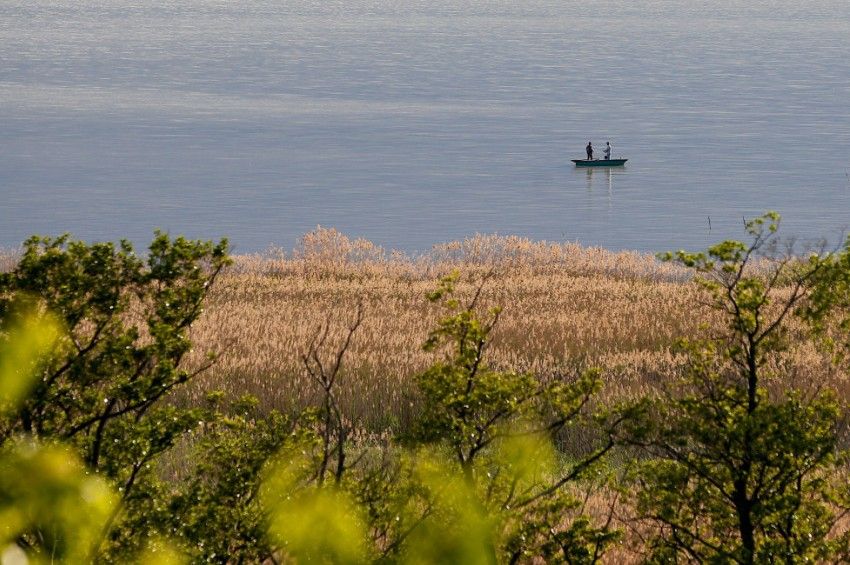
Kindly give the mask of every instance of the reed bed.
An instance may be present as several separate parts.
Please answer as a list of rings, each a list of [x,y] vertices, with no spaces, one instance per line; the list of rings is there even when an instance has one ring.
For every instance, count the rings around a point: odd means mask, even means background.
[[[335,230],[321,228],[304,236],[299,246],[289,254],[275,248],[263,254],[239,256],[211,293],[206,311],[192,331],[196,347],[191,362],[198,365],[207,351],[222,352],[218,363],[184,390],[184,401],[197,404],[210,389],[257,396],[264,408],[294,411],[316,402],[316,389],[303,368],[301,357],[325,324],[330,330],[324,353],[329,364],[361,304],[366,315],[346,355],[338,393],[345,413],[361,428],[374,433],[403,426],[417,410],[412,377],[435,361],[435,354],[423,352],[422,344],[442,314],[439,306],[428,302],[425,295],[437,287],[439,278],[456,270],[462,275],[456,290],[461,301],[469,301],[481,286],[480,311],[499,306],[504,309],[488,352],[489,363],[497,368],[531,372],[542,378],[569,378],[587,367],[600,366],[605,384],[599,402],[650,395],[669,384],[679,372],[683,361],[673,348],[678,339],[715,333],[721,323],[687,270],[638,252],[616,252],[569,243],[534,242],[520,237],[477,236],[436,246],[428,253],[413,257],[386,251],[368,241],[349,239]],[[834,366],[809,342],[801,339],[777,361],[776,373],[786,375],[775,387],[817,388],[827,385],[850,398],[846,372]]]
[[[254,394],[266,409],[294,410],[314,402],[315,389],[302,367],[301,356],[320,329],[329,324],[329,338],[324,351],[329,359],[339,346],[360,304],[366,314],[346,356],[339,394],[348,417],[372,431],[404,424],[415,409],[412,377],[435,361],[434,354],[424,352],[421,346],[443,312],[425,299],[441,277],[455,270],[462,274],[456,290],[460,299],[468,301],[482,284],[481,310],[497,306],[504,308],[488,354],[490,364],[499,368],[533,372],[543,378],[568,378],[587,366],[601,366],[606,384],[602,399],[642,395],[672,378],[681,362],[670,348],[678,337],[694,335],[708,318],[692,315],[699,292],[687,271],[644,254],[582,247],[571,243],[535,242],[516,237],[479,236],[437,246],[429,253],[413,257],[387,252],[365,240],[350,240],[335,230],[319,229],[306,235],[291,254],[276,249],[260,255],[240,256],[211,292],[206,311],[192,331],[196,347],[191,363],[200,364],[206,351],[221,351],[220,361],[184,391],[185,402],[199,403],[208,390],[219,389],[235,395]]]
[[[330,328],[323,354],[329,364],[360,304],[365,316],[345,357],[338,393],[345,412],[363,431],[384,432],[404,425],[417,410],[412,377],[435,361],[435,354],[424,352],[421,346],[443,312],[425,298],[442,277],[454,271],[461,273],[456,294],[467,302],[481,286],[481,312],[498,305],[504,310],[492,337],[487,361],[496,368],[531,372],[542,378],[569,378],[587,367],[600,366],[605,384],[599,402],[650,395],[672,381],[680,370],[682,360],[673,347],[678,338],[699,336],[718,328],[718,315],[700,304],[705,298],[687,270],[638,252],[616,252],[574,244],[533,241],[524,238],[481,235],[434,246],[428,253],[412,256],[385,250],[366,240],[349,238],[335,230],[320,228],[305,235],[293,252],[273,248],[262,254],[237,256],[212,289],[203,315],[191,330],[195,348],[188,360],[190,369],[206,363],[206,352],[218,352],[218,362],[179,392],[179,403],[200,404],[210,390],[223,390],[233,396],[256,395],[264,409],[295,411],[316,403],[316,390],[300,359],[323,326]],[[787,376],[773,387],[834,387],[843,398],[850,398],[847,372],[832,365],[809,341],[801,340],[779,359],[776,373]],[[11,270],[20,256],[20,250],[0,250],[0,272]]]
[[[8,249],[4,249],[0,248],[0,273],[9,272],[15,267],[21,255],[20,250]]]

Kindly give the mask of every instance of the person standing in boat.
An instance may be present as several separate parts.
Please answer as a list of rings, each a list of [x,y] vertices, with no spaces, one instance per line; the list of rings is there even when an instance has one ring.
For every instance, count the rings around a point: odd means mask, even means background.
[[[606,142],[606,146],[604,150],[604,156],[605,160],[610,160],[611,156],[611,152],[612,148],[611,147],[610,142]]]
[[[592,143],[589,141],[586,147],[587,159],[588,161],[593,159],[593,152]]]

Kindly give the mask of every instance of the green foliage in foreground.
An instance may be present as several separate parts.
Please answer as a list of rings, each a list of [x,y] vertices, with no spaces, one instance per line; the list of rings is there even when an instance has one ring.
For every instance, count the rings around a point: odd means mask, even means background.
[[[65,237],[28,239],[23,254],[14,271],[0,274],[0,315],[4,321],[13,319],[23,303],[53,313],[61,330],[49,355],[42,358],[28,395],[0,418],[0,440],[4,445],[23,437],[38,441],[60,442],[73,449],[89,468],[111,481],[120,493],[119,506],[111,516],[103,546],[108,556],[140,551],[143,539],[156,529],[156,523],[163,510],[159,482],[153,469],[159,456],[169,450],[181,436],[204,418],[201,409],[178,409],[164,402],[172,390],[194,377],[179,367],[191,346],[187,331],[201,312],[204,297],[220,271],[229,263],[226,240],[216,245],[157,234],[144,258],[137,257],[129,242],[88,244]]]
[[[71,562],[90,559],[89,551],[116,501],[105,480],[87,475],[84,467],[74,455],[61,446],[40,444],[28,437],[2,443],[0,450],[0,552],[4,557],[29,550],[32,558],[45,562],[54,559]],[[38,363],[50,350],[58,338],[59,328],[55,319],[21,303],[3,322],[0,344],[0,417],[6,417],[15,410],[34,384]],[[36,547],[23,543],[19,546],[10,545],[31,528],[44,532]]]
[[[490,333],[498,321],[500,309],[493,310],[488,321],[481,321],[474,310],[481,290],[465,308],[452,296],[457,274],[443,279],[439,288],[428,297],[435,302],[442,301],[448,313],[431,333],[425,345],[426,350],[443,352],[444,357],[416,378],[425,406],[412,438],[420,445],[441,445],[453,460],[451,464],[463,478],[471,495],[498,533],[489,558],[494,562],[513,562],[534,557],[572,561],[592,561],[603,552],[606,545],[618,538],[618,533],[605,528],[593,528],[585,517],[574,515],[580,503],[565,487],[590,474],[601,460],[617,443],[622,423],[635,416],[627,411],[615,414],[589,414],[587,408],[592,396],[602,387],[597,370],[589,370],[572,380],[558,379],[543,384],[530,374],[493,370],[487,364],[485,355]],[[573,464],[557,464],[553,440],[564,429],[578,426],[600,430],[603,441],[589,453],[577,454]]]
[[[727,241],[710,248],[707,253],[684,253],[666,256],[697,271],[713,308],[725,321],[726,333],[705,341],[683,341],[680,348],[689,360],[679,388],[654,404],[654,415],[643,436],[636,438],[651,456],[638,473],[637,505],[644,518],[655,526],[656,535],[648,547],[653,561],[695,560],[701,562],[745,563],[834,561],[847,556],[848,537],[832,535],[840,519],[848,488],[838,478],[848,454],[838,451],[836,431],[841,408],[834,394],[812,382],[806,391],[789,386],[788,375],[781,372],[780,354],[788,347],[791,316],[803,314],[815,320],[812,306],[837,297],[829,286],[835,268],[846,260],[847,250],[837,257],[812,255],[803,260],[792,257],[787,250],[779,254],[774,232],[778,229],[778,215],[770,214],[746,224],[753,243]],[[763,260],[758,266],[751,265],[756,256]]]
[[[724,318],[725,332],[709,340],[684,340],[679,347],[687,362],[678,385],[629,405],[600,407],[594,399],[602,384],[596,369],[543,381],[533,374],[499,370],[487,363],[487,347],[501,310],[480,313],[478,294],[465,306],[455,297],[456,274],[445,278],[428,298],[445,309],[424,346],[436,356],[434,364],[415,378],[422,412],[402,437],[352,442],[352,426],[336,399],[346,353],[360,325],[361,309],[335,351],[327,342],[328,326],[320,328],[301,360],[319,398],[315,407],[299,414],[261,413],[254,398],[228,399],[212,391],[205,406],[181,407],[172,393],[194,376],[180,367],[191,345],[187,334],[219,272],[229,263],[225,246],[157,235],[145,259],[136,257],[128,243],[87,245],[68,238],[32,238],[14,272],[0,274],[0,556],[37,562],[354,563],[595,563],[626,533],[612,527],[613,507],[605,515],[585,516],[583,502],[596,492],[626,491],[632,501],[648,562],[783,563],[848,559],[848,537],[837,527],[848,502],[848,485],[840,483],[848,456],[838,448],[836,428],[845,410],[832,393],[815,384],[800,386],[783,373],[782,353],[797,339],[811,339],[842,357],[850,323],[850,246],[837,253],[798,258],[778,248],[776,215],[769,214],[746,225],[753,243],[723,242],[703,253],[676,253],[667,257],[695,270],[714,312]],[[608,455],[621,448],[641,454],[628,477],[612,474]],[[594,438],[583,451],[558,449],[557,437],[573,430]]]

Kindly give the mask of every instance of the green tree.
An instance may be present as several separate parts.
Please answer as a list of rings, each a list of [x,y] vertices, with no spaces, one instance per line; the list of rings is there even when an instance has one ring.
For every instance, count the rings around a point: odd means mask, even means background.
[[[28,558],[36,562],[80,562],[90,558],[92,549],[115,502],[114,497],[105,481],[98,477],[88,476],[79,460],[60,445],[43,445],[31,438],[21,437],[0,445],[0,555],[3,559],[24,561]],[[20,300],[9,305],[11,312],[0,321],[0,417],[5,417],[17,409],[29,390],[34,386],[38,369],[60,334],[60,325],[51,315],[43,313],[28,300]]]
[[[410,439],[412,444],[443,448],[453,462],[447,468],[455,467],[475,499],[480,516],[488,516],[492,536],[482,562],[514,562],[538,557],[576,562],[594,562],[600,558],[606,546],[619,535],[605,526],[595,527],[577,511],[580,502],[568,490],[579,485],[618,442],[621,428],[634,416],[629,409],[593,415],[589,409],[590,401],[601,385],[597,370],[587,370],[573,379],[557,378],[545,383],[530,374],[496,370],[485,361],[491,333],[502,311],[493,308],[485,321],[478,316],[478,304],[483,287],[479,287],[471,302],[464,306],[453,296],[457,274],[444,278],[439,288],[428,297],[432,302],[442,302],[447,312],[424,345],[427,351],[441,352],[443,357],[416,378],[423,404],[422,415]],[[552,443],[560,432],[578,425],[599,435],[599,444],[587,453],[556,454]],[[434,501],[435,489],[425,487],[422,506],[434,516],[424,522],[439,531],[439,524],[454,523]],[[458,494],[454,500],[468,500]],[[469,508],[468,502],[457,508]]]
[[[709,307],[723,320],[723,331],[712,339],[684,341],[681,346],[688,360],[680,386],[654,405],[645,433],[634,438],[647,449],[649,460],[643,466],[636,493],[638,511],[654,533],[649,546],[651,561],[677,561],[754,563],[833,560],[845,541],[831,534],[837,518],[832,480],[840,457],[835,440],[840,407],[833,392],[793,389],[786,383],[770,388],[781,376],[779,359],[790,343],[793,316],[806,310],[824,268],[834,260],[829,256],[795,257],[792,248],[783,248],[776,235],[780,218],[773,212],[745,224],[753,242],[725,241],[699,253],[676,252],[664,256],[696,271],[698,283],[706,290]]]
[[[41,441],[31,436],[20,435],[6,441],[0,448],[0,558],[3,562],[38,563],[80,563],[93,561],[98,553],[104,532],[118,502],[118,497],[106,480],[87,469],[73,451],[55,441]],[[61,333],[61,326],[53,315],[25,297],[12,302],[0,324],[0,417],[13,413],[35,383],[35,379]],[[146,539],[143,552],[133,556],[138,564],[177,565],[183,561],[167,542],[156,539]]]
[[[314,437],[307,424],[292,420],[275,411],[263,415],[257,408],[257,399],[245,397],[225,405],[221,394],[210,394],[211,412],[187,458],[191,463],[191,470],[176,494],[169,501],[165,519],[172,539],[182,544],[184,551],[195,563],[262,563],[273,559],[277,548],[268,534],[269,520],[259,499],[264,467],[274,462],[279,452],[287,448],[305,445]]]
[[[140,550],[147,534],[156,534],[155,520],[162,515],[161,489],[154,472],[154,462],[187,430],[197,425],[204,412],[200,409],[180,409],[162,402],[170,392],[205,368],[189,373],[180,364],[191,345],[187,331],[202,311],[203,300],[223,267],[229,263],[226,240],[216,245],[157,233],[144,259],[136,256],[129,242],[88,244],[63,236],[56,238],[33,237],[25,243],[24,253],[13,271],[0,274],[0,320],[12,319],[22,297],[55,314],[62,329],[50,355],[39,365],[35,382],[14,409],[0,415],[0,444],[6,445],[22,436],[41,441],[60,441],[72,447],[90,469],[102,474],[115,484],[122,496],[110,523],[118,519],[123,509],[136,513],[133,522],[142,530],[131,532],[113,527],[104,551]]]

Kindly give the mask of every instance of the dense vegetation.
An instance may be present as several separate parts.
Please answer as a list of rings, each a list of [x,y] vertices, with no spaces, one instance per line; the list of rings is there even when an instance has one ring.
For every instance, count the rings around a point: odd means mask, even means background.
[[[563,345],[574,357],[547,364],[511,363],[491,350],[511,300],[495,304],[499,261],[481,260],[464,275],[442,269],[413,315],[431,326],[421,345],[427,362],[368,422],[356,409],[372,391],[356,385],[392,368],[352,366],[359,338],[370,318],[369,296],[317,324],[290,320],[305,330],[295,358],[264,361],[265,365],[300,368],[299,392],[280,403],[239,391],[239,365],[220,371],[230,356],[250,357],[253,352],[194,351],[192,330],[232,263],[225,240],[217,244],[157,234],[147,253],[138,257],[128,242],[89,244],[67,238],[32,238],[0,277],[0,548],[4,561],[281,563],[290,562],[518,563],[523,562],[836,562],[850,558],[847,416],[847,406],[834,385],[846,374],[846,352],[850,342],[850,245],[832,252],[801,252],[777,238],[778,218],[773,212],[746,224],[749,242],[725,241],[701,253],[676,252],[663,257],[665,283],[686,289],[693,319],[667,330],[678,337],[659,347],[672,360],[669,371],[646,376],[655,385],[612,395],[612,377],[575,343]],[[294,277],[347,281],[360,275],[342,270],[295,273]],[[527,314],[535,320],[557,315],[546,310]],[[410,287],[419,283],[408,273],[399,274]],[[309,306],[311,289],[301,289]]]

